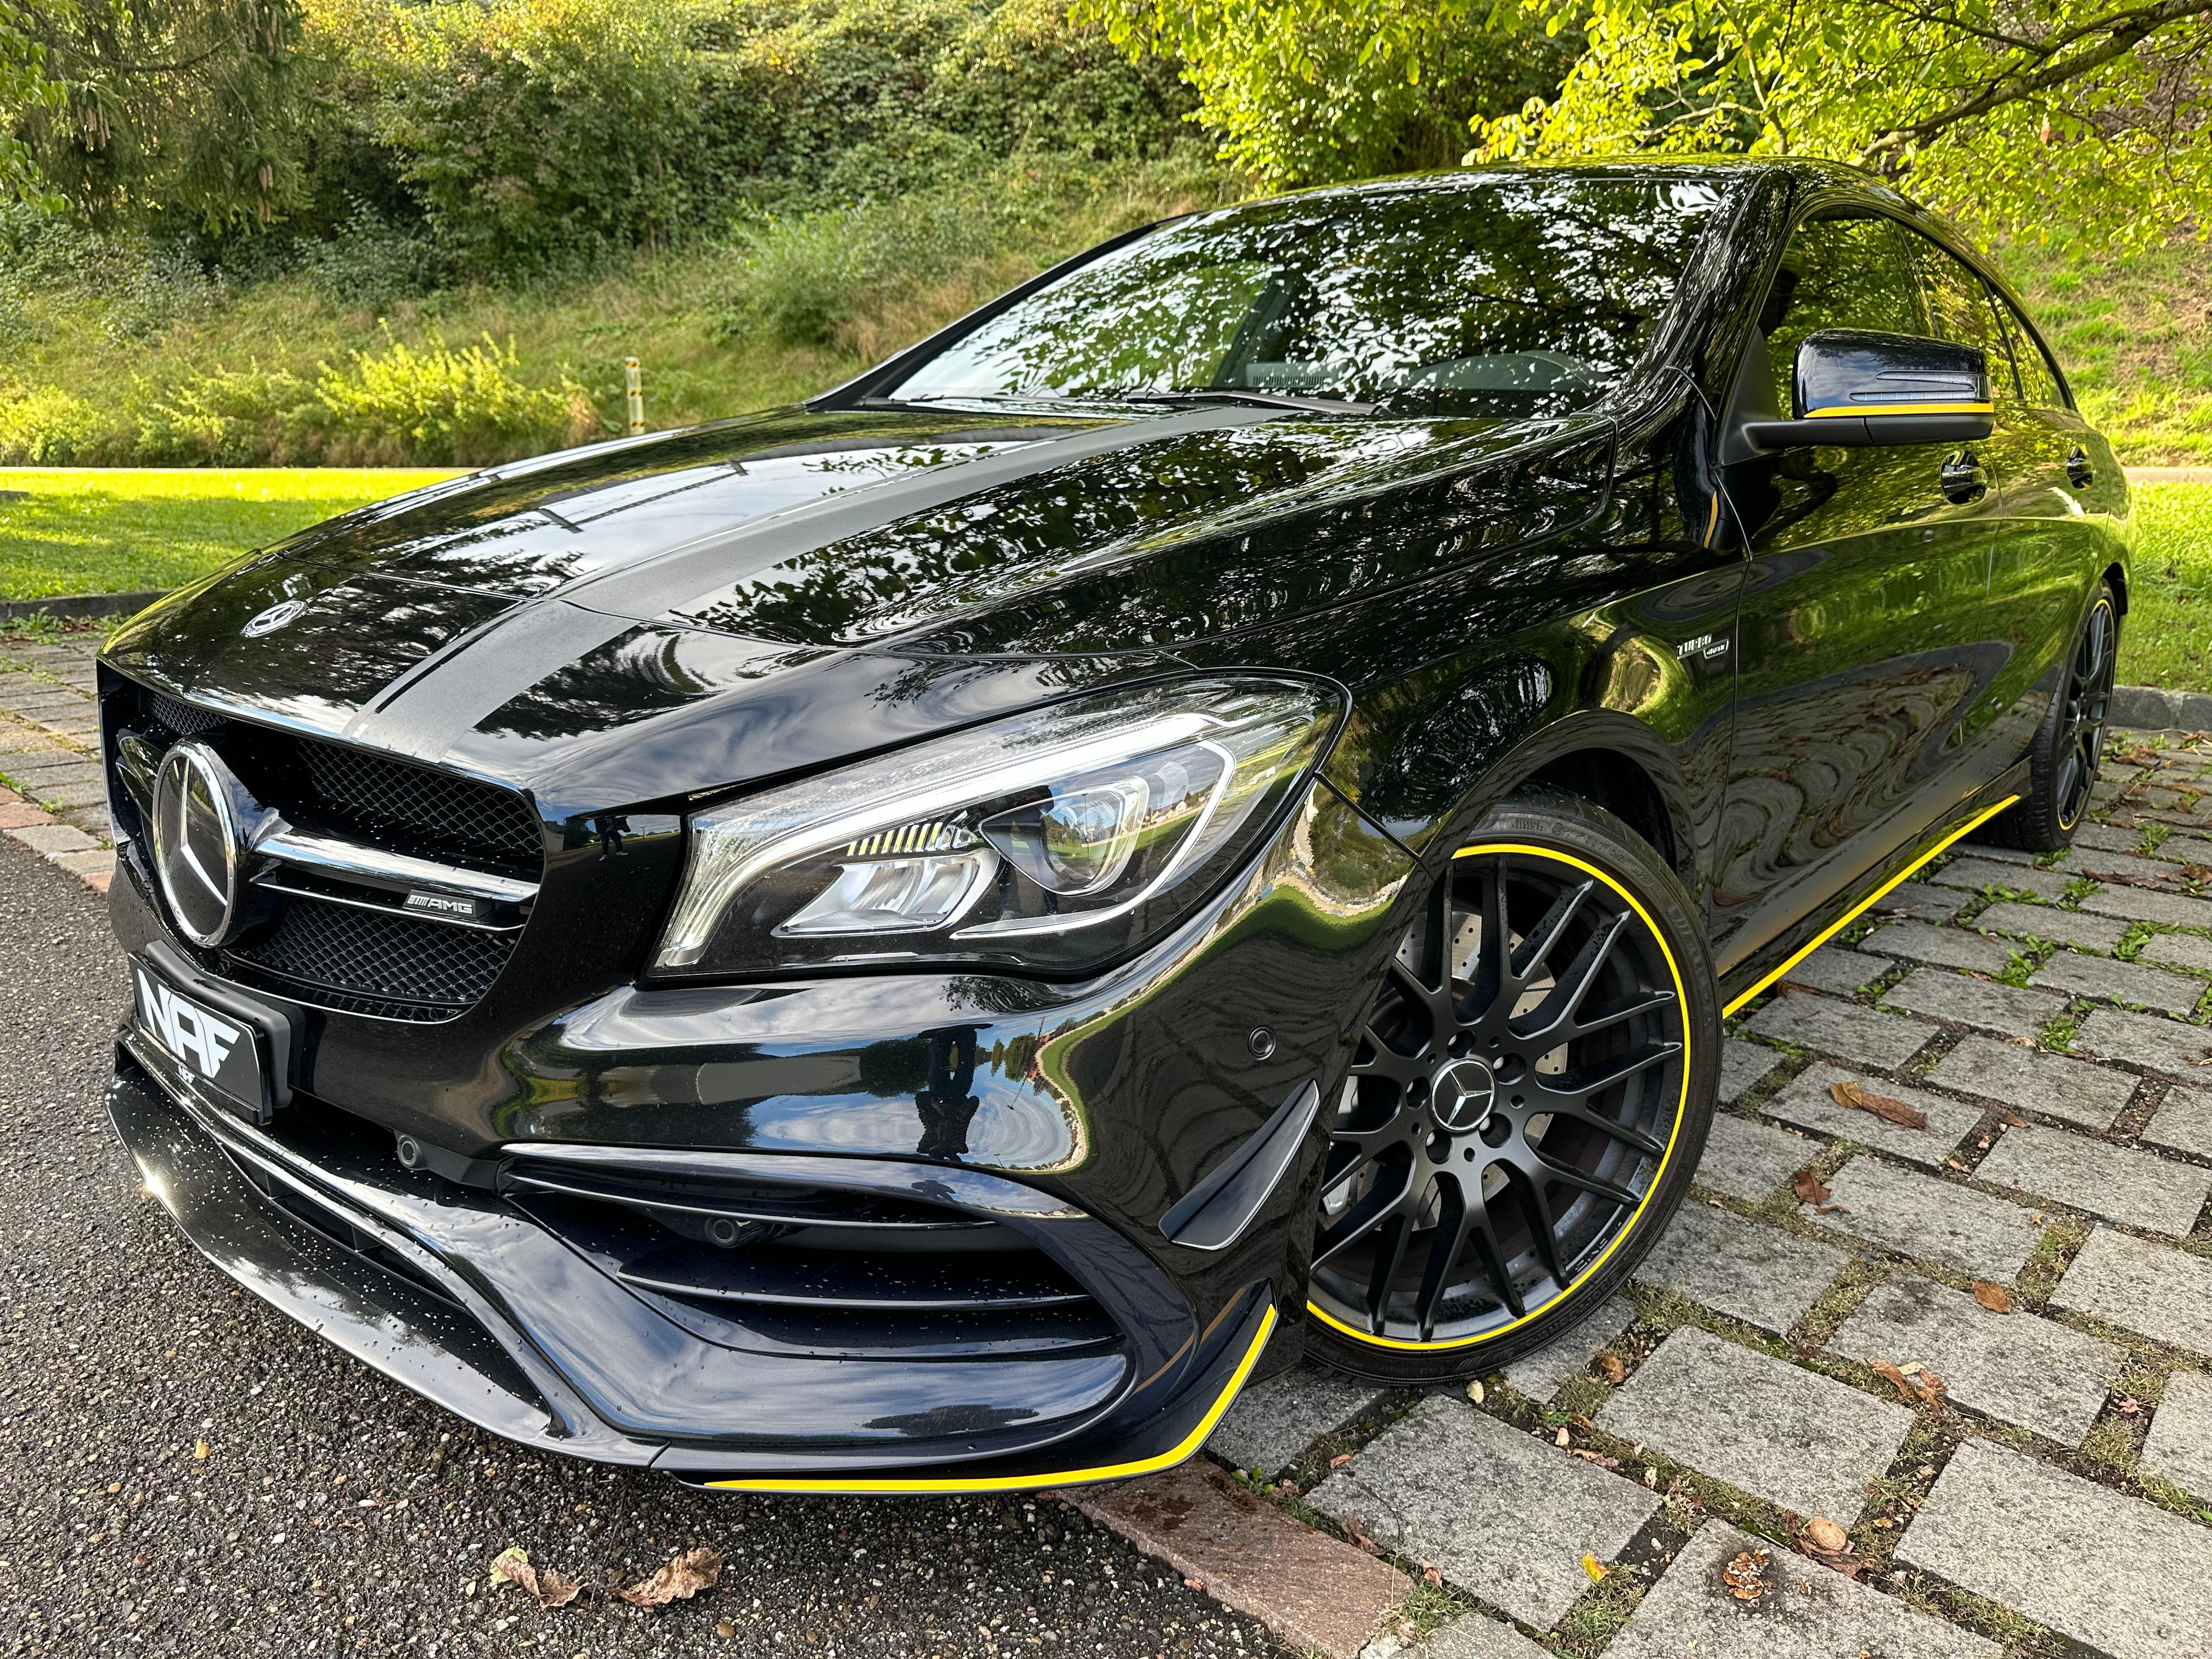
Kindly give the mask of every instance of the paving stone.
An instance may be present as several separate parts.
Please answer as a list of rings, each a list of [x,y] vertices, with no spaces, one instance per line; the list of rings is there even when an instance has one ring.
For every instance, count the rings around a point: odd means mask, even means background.
[[[1882,1004],[2006,1034],[2032,1037],[2065,1012],[2065,1000],[2048,992],[2038,992],[1933,969],[1921,969],[1882,995]]]
[[[2212,840],[2178,833],[2161,842],[2153,855],[2158,859],[2185,864],[2212,866]]]
[[[1600,1425],[1616,1436],[1654,1448],[1674,1461],[1804,1516],[1826,1516],[1848,1527],[1864,1506],[1866,1482],[1885,1472],[1913,1424],[1912,1412],[1784,1362],[1687,1327],[1676,1330],[1599,1409]]]
[[[1634,1321],[1637,1310],[1626,1298],[1615,1297],[1594,1312],[1580,1325],[1503,1369],[1505,1380],[1518,1391],[1537,1401],[1549,1401],[1568,1380],[1584,1375],[1591,1361]]]
[[[1963,905],[1964,900],[1956,890],[1917,881],[1906,881],[1892,889],[1870,908],[1869,914],[1876,917],[1897,916],[1931,922],[1948,921]]]
[[[2159,1009],[2177,1015],[2185,1015],[2193,1010],[2207,989],[2203,981],[2134,962],[2089,957],[2063,950],[2029,977],[2031,988],[2056,989],[2071,995],[2095,997]]]
[[[2176,880],[2178,872],[2174,866],[2130,851],[2076,847],[2061,860],[2061,866],[2069,873],[2106,881]]]
[[[1800,1206],[1800,1213],[1816,1224],[1887,1245],[1917,1259],[1940,1261],[1978,1277],[2008,1281],[2017,1274],[2033,1250],[2041,1231],[2027,1211],[2014,1204],[1957,1184],[1899,1170],[1872,1158],[1860,1156],[1829,1178],[1832,1204],[1842,1206],[1842,1213],[1817,1215],[1811,1206]]]
[[[1810,994],[1797,993],[1774,998],[1746,1024],[1753,1032],[1846,1059],[1892,1069],[1904,1063],[1936,1033],[1922,1023]]]
[[[1723,1040],[1718,1096],[1723,1103],[1733,1103],[1782,1063],[1786,1057],[1776,1050],[1732,1038]]]
[[[2055,900],[2066,896],[2073,879],[2063,872],[1976,857],[1957,860],[1929,879],[1934,882],[1978,891],[1990,886],[2033,893],[2042,898]]]
[[[1059,1494],[1078,1510],[1115,1531],[1143,1552],[1159,1558],[1224,1604],[1264,1621],[1293,1648],[1346,1659],[1358,1656],[1391,1608],[1406,1595],[1411,1583],[1400,1570],[1284,1513],[1259,1496],[1239,1487],[1200,1459],[1158,1475],[1122,1484],[1073,1488]]]
[[[1693,1202],[1686,1204],[1634,1276],[1641,1282],[1679,1292],[1711,1310],[1775,1332],[1785,1332],[1808,1310],[1850,1258],[1840,1249],[1807,1240],[1708,1205]]]
[[[1468,1613],[1431,1633],[1425,1640],[1403,1651],[1403,1659],[1552,1659],[1547,1651],[1519,1633],[1511,1626],[1479,1613]]]
[[[2042,905],[2002,902],[1992,905],[1974,918],[1970,925],[1978,929],[2051,940],[2082,950],[2110,953],[2129,931],[2129,924],[2115,919]]]
[[[1872,956],[1837,946],[1822,946],[1790,969],[1782,981],[1844,995],[1855,993],[1896,965],[1888,958]]]
[[[48,857],[73,853],[100,850],[95,841],[74,826],[58,823],[29,825],[2,832]]]
[[[1938,927],[1918,921],[1899,921],[1877,928],[1864,942],[1867,951],[1942,966],[1996,974],[2004,970],[2014,952],[2003,943],[1969,930]]]
[[[2162,933],[2154,935],[2144,943],[2140,954],[2142,960],[2212,974],[2212,939],[2190,933]]]
[[[1390,1390],[1383,1385],[1350,1378],[1308,1363],[1250,1387],[1241,1395],[1207,1442],[1207,1449],[1240,1470],[1258,1469],[1271,1478],[1295,1462],[1314,1442],[1355,1419]]]
[[[1979,1439],[1959,1447],[1899,1545],[1899,1559],[2027,1615],[2118,1659],[2203,1659],[2212,1626],[2212,1532],[2155,1507]]]
[[[1761,1108],[1765,1114],[1820,1133],[1846,1139],[1932,1166],[1940,1166],[1981,1119],[1983,1109],[1880,1079],[1868,1079],[1832,1066],[1813,1065]],[[1926,1114],[1929,1127],[1919,1131],[1894,1124],[1873,1114],[1838,1105],[1829,1091],[1833,1084],[1851,1080]]]
[[[1831,1352],[1863,1361],[1882,1358],[1898,1364],[1917,1360],[1942,1379],[1952,1400],[2069,1446],[2078,1446],[2095,1419],[2126,1357],[2124,1349],[2053,1322],[2021,1312],[1998,1315],[1982,1307],[1972,1296],[1917,1277],[1879,1286],[1827,1342]]]
[[[2202,1501],[2212,1502],[2212,1378],[2196,1371],[2178,1370],[2170,1376],[2141,1452],[2142,1467]]]
[[[2025,866],[2033,865],[2039,854],[2022,851],[1998,844],[1993,841],[1970,842],[1970,856],[2005,863]]]
[[[2212,1261],[2100,1227],[2094,1229],[2051,1296],[2051,1305],[2074,1310],[2150,1338],[2205,1355],[2212,1355]]]
[[[2181,927],[2212,929],[2212,902],[2167,892],[2129,886],[2106,887],[2078,902],[2082,910],[2134,921],[2142,921]]]
[[[2071,1044],[2075,1049],[2100,1059],[2120,1060],[2181,1078],[2200,1078],[2212,1033],[2203,1027],[2151,1015],[2112,1009],[2097,1009],[2083,1021]]]
[[[1715,1115],[1695,1180],[1706,1188],[1753,1202],[1765,1198],[1822,1149],[1822,1143],[1724,1113]]]
[[[2130,830],[2118,829],[2092,822],[2081,824],[2077,830],[2073,842],[2074,847],[2088,851],[2114,852],[2133,854],[2140,852],[2141,833]]]
[[[2037,1048],[1977,1036],[1964,1038],[1929,1073],[1931,1082],[2014,1108],[2037,1111],[2094,1128],[2107,1129],[2134,1093],[2138,1080],[2132,1075]]]
[[[2173,1085],[2142,1130],[2142,1139],[2146,1143],[2212,1159],[2212,1091]]]
[[[2008,1129],[1978,1168],[1977,1174],[1990,1182],[2053,1199],[2107,1218],[2177,1237],[2189,1233],[2212,1188],[2212,1172],[2054,1128],[2030,1125]]]
[[[1334,1520],[1352,1522],[1388,1550],[1435,1564],[1446,1579],[1516,1617],[1548,1629],[1590,1585],[1581,1558],[1612,1562],[1660,1506],[1659,1496],[1482,1413],[1461,1398],[1432,1394],[1309,1494],[1306,1502]]]
[[[1698,1528],[1606,1650],[1607,1659],[2002,1659],[2003,1650],[1776,1545],[1713,1519]],[[1761,1578],[1768,1593],[1750,1604],[1732,1596],[1721,1575],[1740,1553],[1765,1549],[1770,1559]]]

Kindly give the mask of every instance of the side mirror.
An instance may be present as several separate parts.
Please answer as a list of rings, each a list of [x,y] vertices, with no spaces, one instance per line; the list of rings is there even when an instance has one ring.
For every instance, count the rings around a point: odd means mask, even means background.
[[[1786,421],[1750,420],[1740,428],[1742,439],[1753,450],[1768,452],[1807,445],[1870,446],[1967,442],[1990,435],[1994,415],[1985,353],[1976,348],[1923,337],[1860,331],[1815,331],[1800,343],[1795,367],[1793,398],[1796,418]]]

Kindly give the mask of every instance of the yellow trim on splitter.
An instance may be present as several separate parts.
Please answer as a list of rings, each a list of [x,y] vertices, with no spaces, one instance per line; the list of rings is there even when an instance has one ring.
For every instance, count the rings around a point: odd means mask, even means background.
[[[1493,1341],[1534,1319],[1589,1280],[1626,1238],[1662,1183],[1686,1110],[1692,1066],[1686,991],[1679,967],[1661,929],[1635,896],[1606,871],[1558,849],[1520,843],[1485,843],[1462,848],[1454,854],[1454,860],[1496,853],[1527,854],[1570,865],[1597,878],[1624,899],[1649,927],[1668,963],[1680,1006],[1685,1010],[1680,1091],[1674,1124],[1644,1199],[1600,1256],[1562,1292],[1537,1310],[1490,1332],[1446,1341],[1419,1342],[1378,1336],[1346,1324],[1309,1300],[1308,1312],[1332,1328],[1370,1346],[1420,1352],[1440,1352]]]
[[[1994,414],[1994,404],[1989,402],[1963,402],[1901,404],[1851,406],[1833,406],[1808,410],[1804,418],[1810,419],[1836,417],[1930,414]]]
[[[860,1495],[928,1495],[1036,1490],[1139,1476],[1175,1467],[1195,1454],[1236,1398],[1260,1358],[1278,1317],[1272,1302],[1264,1311],[1260,1328],[1224,1389],[1194,1429],[1170,1450],[1130,1462],[1058,1473],[994,1477],[763,1477],[714,1480],[702,1483],[711,1489],[767,1492]]]
[[[2021,799],[2017,793],[1975,814],[1935,843],[1866,898],[1856,905],[1723,1008],[1723,1015],[1730,1017],[1867,909],[1960,838]]]

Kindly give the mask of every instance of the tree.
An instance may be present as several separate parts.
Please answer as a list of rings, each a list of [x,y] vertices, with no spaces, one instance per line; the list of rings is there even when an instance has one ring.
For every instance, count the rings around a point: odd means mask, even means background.
[[[1247,22],[1220,0],[1077,0],[1108,16],[1124,46],[1181,54],[1230,153],[1312,98],[1317,56],[1306,42],[1350,40],[1363,74],[1378,66],[1418,85],[1439,42],[1470,28],[1515,35],[1534,26],[1577,46],[1571,65],[1553,89],[1518,108],[1478,112],[1470,123],[1474,160],[1645,152],[1796,154],[1855,162],[1960,216],[2045,235],[2089,233],[2125,241],[2158,240],[2179,227],[2212,230],[2212,7],[2204,0],[1263,0]]]
[[[298,0],[0,0],[0,185],[22,196],[61,197],[95,224],[180,211],[215,228],[269,222],[297,198],[306,94]]]

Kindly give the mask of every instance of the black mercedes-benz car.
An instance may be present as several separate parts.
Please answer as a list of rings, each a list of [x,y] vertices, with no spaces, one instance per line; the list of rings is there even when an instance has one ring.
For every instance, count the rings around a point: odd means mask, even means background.
[[[1683,1200],[1716,1098],[1722,1023],[1911,870],[1968,831],[2031,850],[2065,845],[2086,808],[2128,587],[2127,487],[2014,293],[1953,229],[1869,177],[1824,165],[1751,161],[1453,172],[1263,200],[1146,227],[1071,260],[805,406],[486,470],[316,527],[162,601],[112,641],[100,672],[119,868],[111,901],[134,981],[108,1105],[152,1192],[221,1268],[331,1342],[500,1435],[728,1489],[889,1492],[1022,1488],[1146,1473],[1190,1455],[1254,1370],[1306,1355],[1407,1382],[1480,1375],[1560,1333],[1619,1287]]]

